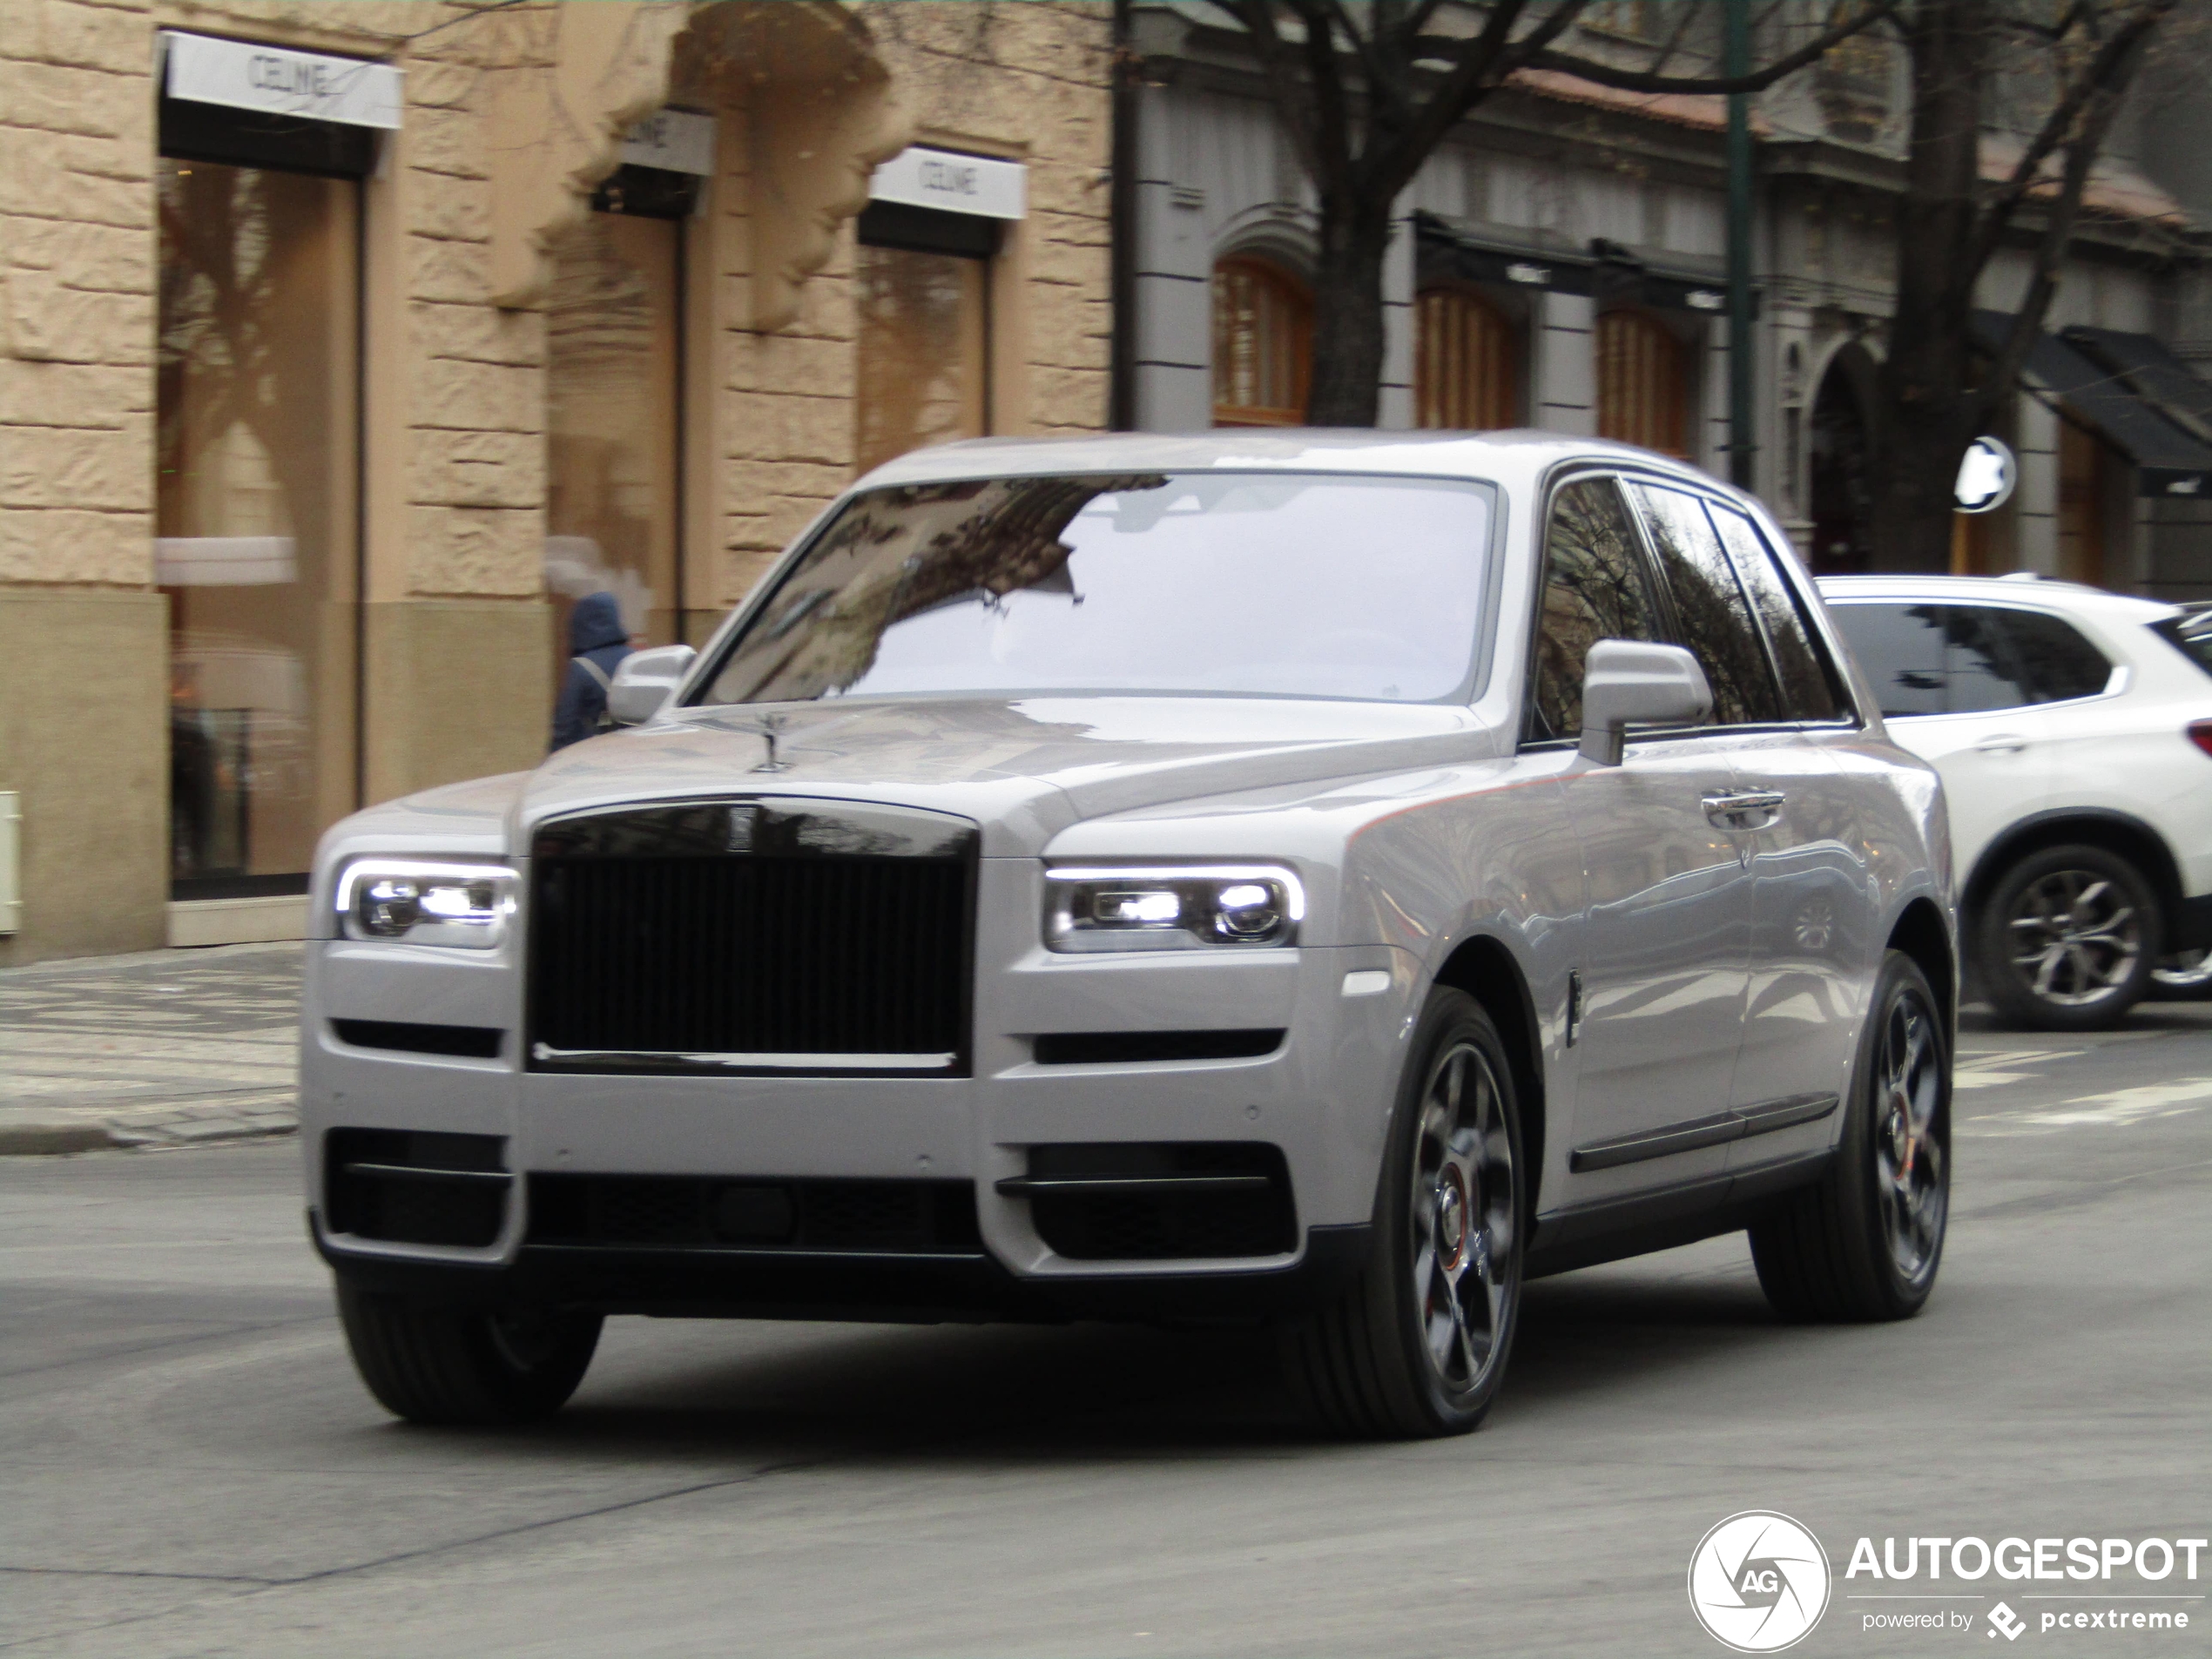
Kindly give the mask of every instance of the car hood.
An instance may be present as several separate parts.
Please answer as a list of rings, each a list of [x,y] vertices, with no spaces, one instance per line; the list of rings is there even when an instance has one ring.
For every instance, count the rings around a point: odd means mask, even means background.
[[[986,855],[1035,855],[1059,831],[1081,819],[1181,800],[1299,782],[1486,758],[1494,751],[1490,729],[1467,708],[1279,698],[932,698],[691,711],[563,750],[523,780],[508,819],[516,852],[545,819],[625,802],[741,795],[890,801],[956,813],[981,823]]]

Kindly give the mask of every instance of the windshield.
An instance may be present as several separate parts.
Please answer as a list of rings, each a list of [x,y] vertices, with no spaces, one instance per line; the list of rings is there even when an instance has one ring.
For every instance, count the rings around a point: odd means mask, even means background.
[[[1464,697],[1475,648],[1493,503],[1488,485],[1419,479],[1212,473],[1004,479],[880,489],[856,497],[829,523],[727,650],[698,701],[734,705],[889,693],[1135,691],[1429,701]]]

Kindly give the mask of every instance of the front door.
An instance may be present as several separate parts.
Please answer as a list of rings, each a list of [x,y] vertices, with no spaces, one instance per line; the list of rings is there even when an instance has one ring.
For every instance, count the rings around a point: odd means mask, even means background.
[[[1576,1203],[1717,1175],[1725,1163],[1730,1091],[1745,995],[1751,897],[1741,835],[1725,827],[1714,806],[1737,792],[1724,734],[1703,732],[1648,736],[1629,743],[1621,766],[1599,766],[1576,756],[1561,779],[1588,874],[1575,954],[1581,985],[1573,1039],[1579,1060],[1568,1160]],[[1570,481],[1555,494],[1547,529],[1546,577],[1524,743],[1566,746],[1580,735],[1581,681],[1589,649],[1598,639],[1667,640],[1673,632],[1649,552],[1616,481],[1597,475]]]

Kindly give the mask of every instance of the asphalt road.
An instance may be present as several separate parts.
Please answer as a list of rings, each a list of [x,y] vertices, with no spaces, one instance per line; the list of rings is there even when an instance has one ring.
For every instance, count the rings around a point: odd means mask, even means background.
[[[1891,1327],[1793,1328],[1767,1313],[1740,1236],[1534,1286],[1507,1396],[1482,1433],[1444,1444],[1332,1445],[1298,1426],[1255,1340],[1111,1329],[904,1328],[614,1321],[575,1404],[547,1427],[502,1435],[421,1430],[389,1421],[357,1386],[300,1224],[294,1150],[287,1144],[0,1162],[0,1649],[32,1654],[981,1656],[1716,1654],[1684,1596],[1690,1551],[1720,1518],[1749,1507],[1784,1511],[1819,1535],[1839,1575],[1828,1615],[1797,1653],[1895,1653],[1990,1635],[1866,1634],[1867,1581],[1839,1577],[1858,1535],[2204,1535],[2212,1519],[2212,1005],[2144,1010],[2116,1036],[2060,1041],[1969,1030],[1962,1043],[1953,1225],[1941,1285],[1924,1318]],[[2033,1633],[2022,1648],[2199,1653],[2212,1646],[2212,1611],[2191,1601],[2194,1629],[2161,1636]]]

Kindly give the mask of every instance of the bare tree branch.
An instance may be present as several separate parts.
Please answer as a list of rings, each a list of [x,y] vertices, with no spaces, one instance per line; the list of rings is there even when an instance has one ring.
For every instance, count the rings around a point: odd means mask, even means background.
[[[2060,269],[2069,247],[2092,167],[2117,116],[2150,28],[2175,0],[2152,0],[2114,35],[2083,79],[2095,78],[2077,130],[2068,143],[2059,190],[2038,246],[2030,287],[2015,314],[2009,335],[1982,388],[1986,405],[2006,396],[2018,379],[2056,288]],[[2106,55],[2117,46],[2122,56],[2108,63]]]
[[[1870,10],[1856,12],[1804,46],[1745,77],[1676,77],[1623,70],[1614,65],[1567,54],[1545,52],[1534,58],[1528,66],[1568,73],[1585,80],[1619,90],[1652,93],[1702,94],[1746,93],[1758,91],[1817,61],[1836,45],[1863,30],[1872,23],[1896,11],[1902,0],[1874,0]]]
[[[2043,181],[2042,165],[2067,138],[2090,104],[2110,86],[2123,90],[2133,71],[2133,55],[2177,0],[2146,0],[2123,24],[2110,36],[2049,113],[2008,179],[1986,205],[1970,254],[1973,268],[1979,271],[1992,258],[2020,207]],[[2076,4],[2071,14],[2078,16],[2085,8]]]

